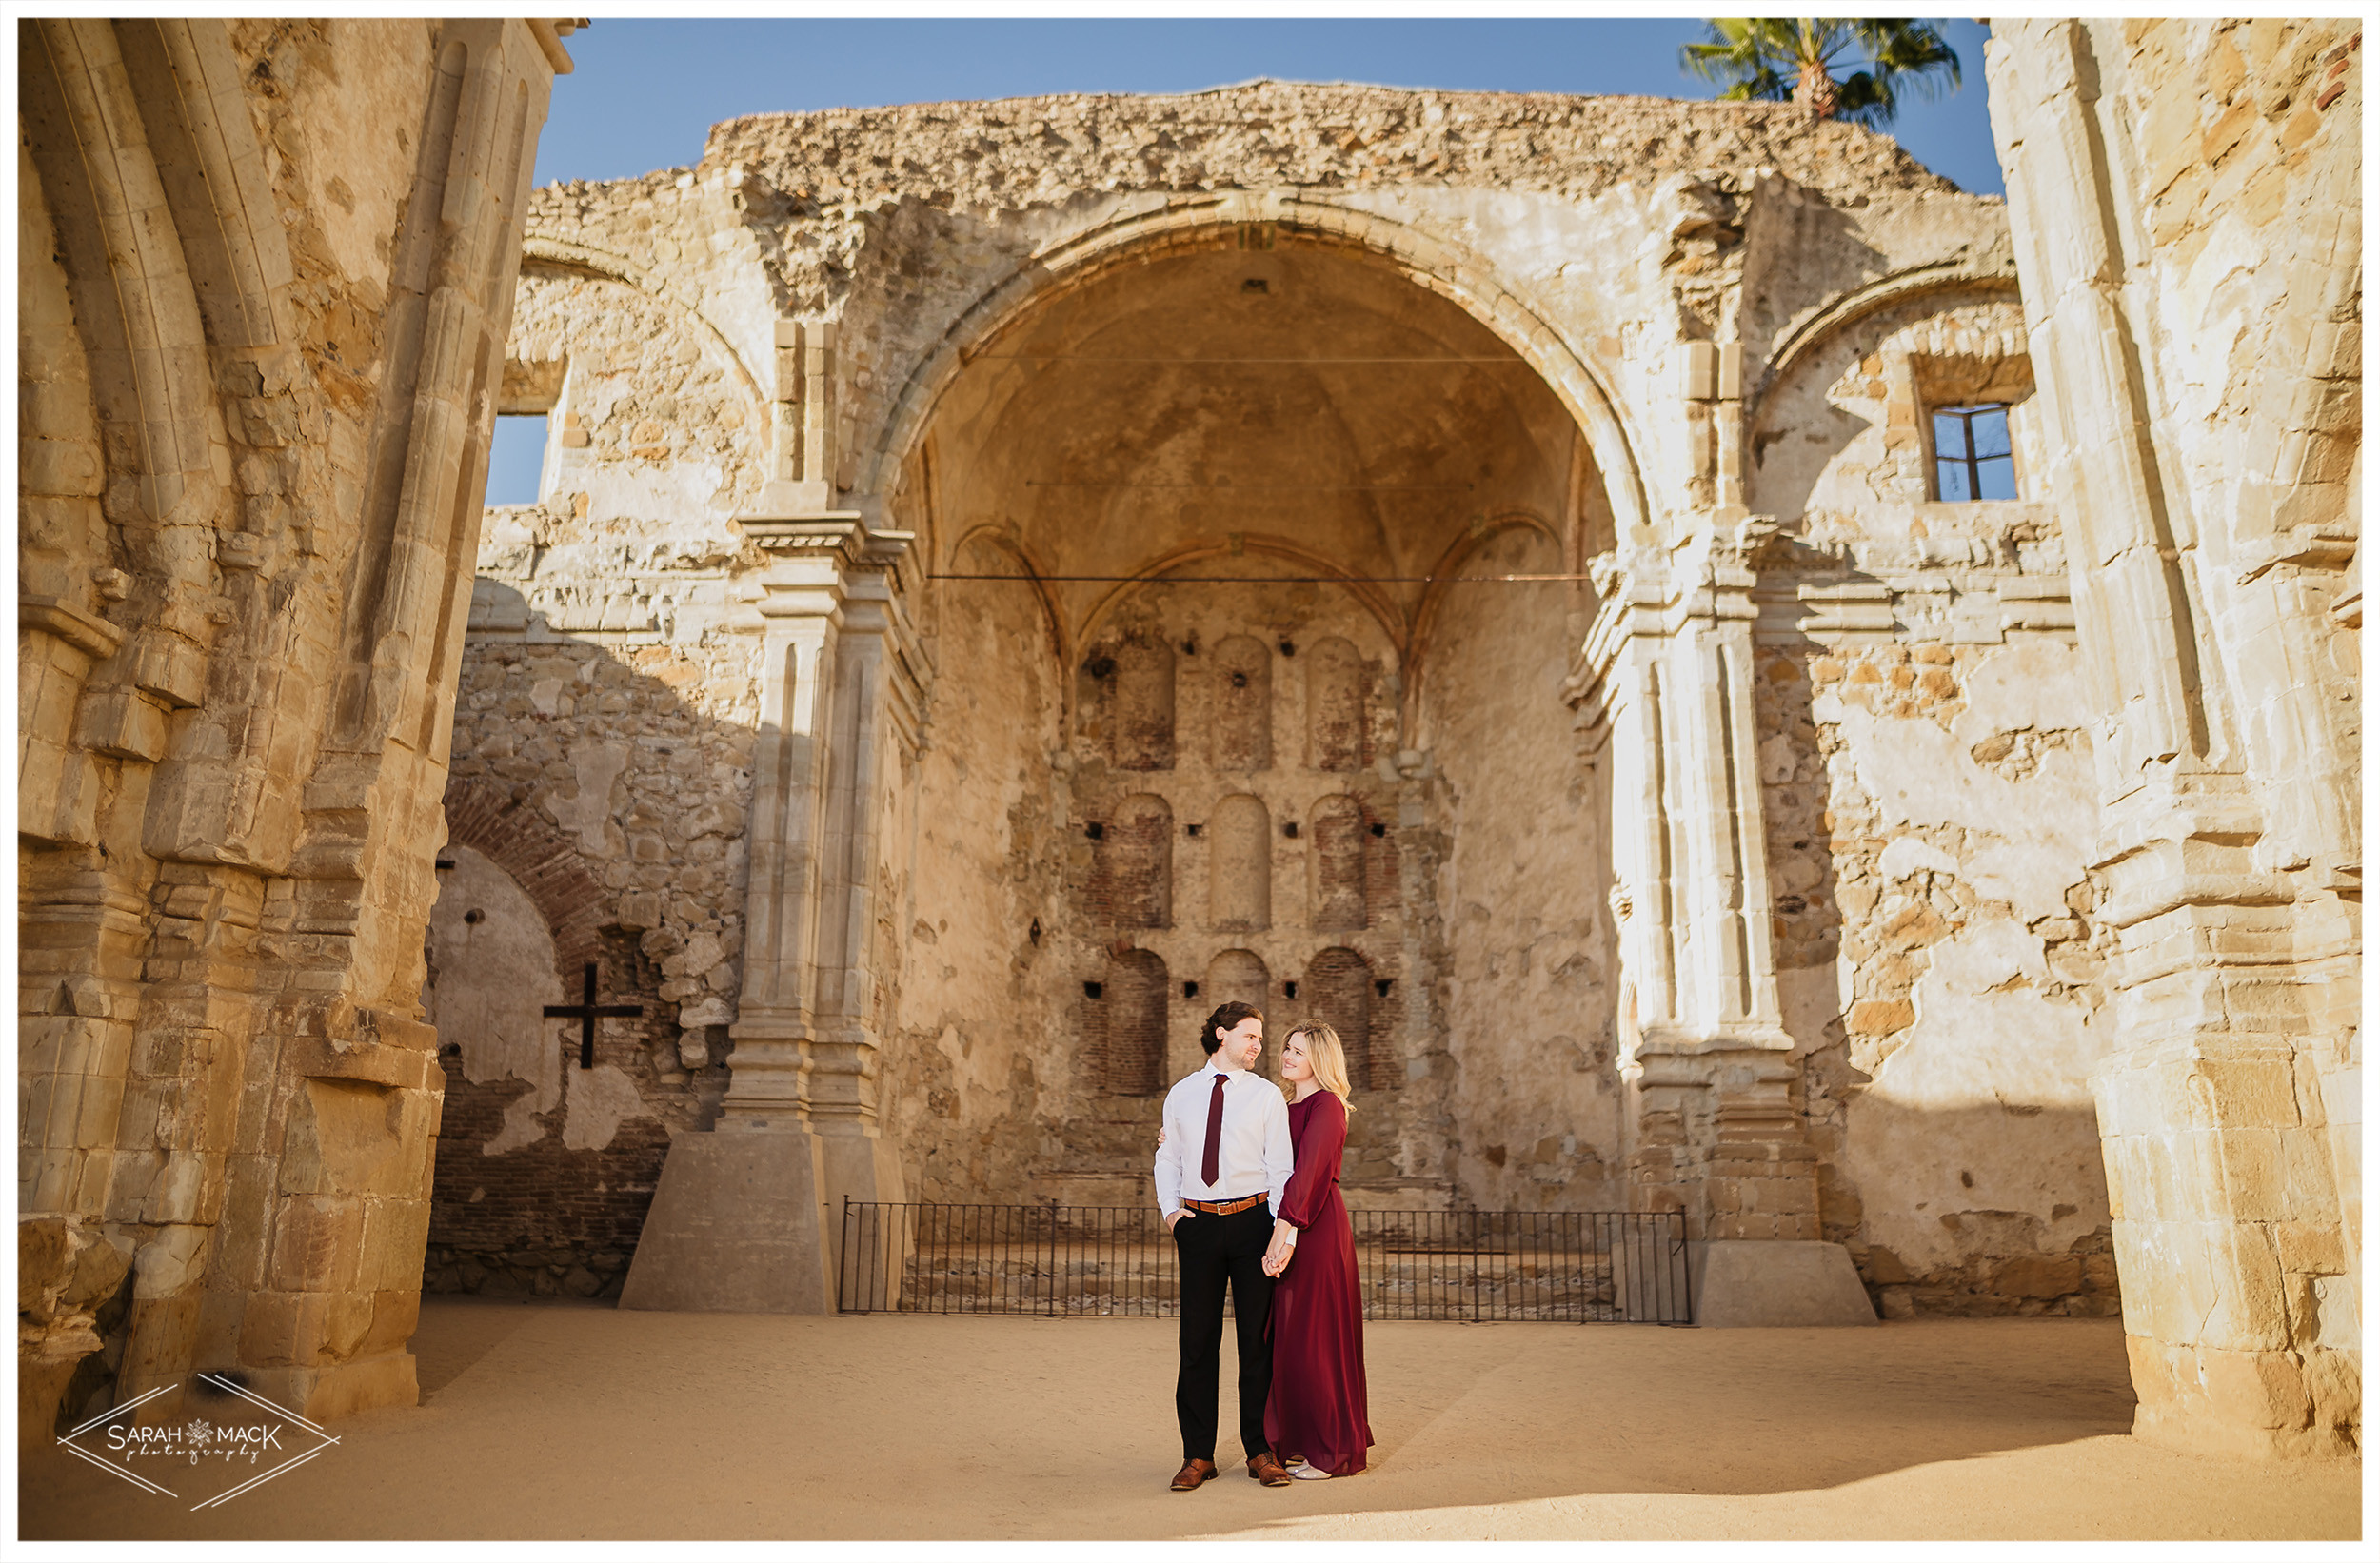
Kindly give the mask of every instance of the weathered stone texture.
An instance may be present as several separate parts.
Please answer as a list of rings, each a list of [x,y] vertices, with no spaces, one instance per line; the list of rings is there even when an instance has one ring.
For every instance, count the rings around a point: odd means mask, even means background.
[[[1939,505],[1914,427],[1926,398],[2023,394],[2031,383],[1997,209],[1950,189],[1875,140],[1766,109],[1263,86],[1175,100],[1057,100],[774,118],[721,126],[699,169],[541,193],[507,383],[516,407],[549,411],[545,493],[509,551],[484,555],[482,620],[614,646],[701,647],[724,721],[755,624],[718,603],[752,599],[768,565],[737,533],[841,505],[913,539],[925,742],[883,776],[887,811],[915,810],[914,841],[878,833],[870,1091],[909,1188],[942,1197],[1127,1201],[1142,1196],[1157,1086],[1195,1065],[1194,1020],[1227,996],[1341,1024],[1368,1095],[1350,1150],[1350,1182],[1376,1201],[1597,1208],[1626,1199],[1630,1103],[1606,839],[1640,828],[1556,721],[1567,650],[1596,604],[1584,561],[1693,534],[1716,505],[1774,505],[1803,542],[1752,595],[1805,648],[1857,624],[1885,571],[1883,630],[1997,645],[2006,631],[2066,632],[2057,523],[2039,502]],[[1821,1186],[1853,1200],[1839,1098],[1803,1133],[1802,1069],[1780,1057],[1679,1106],[1670,1177],[1727,1176],[1726,1220],[1747,1235],[1819,1237]],[[2090,1240],[2096,1171],[2026,1227],[1980,1229],[1937,1266],[2014,1264],[2011,1310],[2049,1300],[2024,1263]],[[1810,685],[1755,695],[1755,661],[1731,652],[1736,715],[1769,722],[1769,694],[1798,700],[1808,742]],[[529,781],[551,757],[487,751],[459,728],[457,758]],[[1833,880],[1837,843],[1824,831],[1780,869]],[[1733,982],[1772,984],[1765,947]],[[1793,1043],[1774,1002],[1765,1049]]]
[[[28,1432],[208,1369],[238,1369],[275,1398],[318,1416],[413,1398],[410,1337],[440,1094],[416,1000],[468,560],[531,156],[560,48],[551,26],[500,21],[81,21],[21,25],[20,877],[20,1239],[32,1307],[20,1333]]]
[[[2360,888],[2357,518],[2352,497],[2360,446],[2360,24],[2276,19],[2025,23],[1998,30],[1991,50],[1995,132],[2008,180],[2033,363],[2047,406],[2042,445],[2049,493],[2070,518],[2101,815],[2092,852],[2116,1042],[2093,1078],[2143,1434],[2191,1447],[2279,1454],[2349,1452],[2360,1443],[2358,978]]]
[[[772,1167],[773,1276],[821,1307],[843,1198],[1144,1204],[1160,1091],[1201,1061],[1195,1022],[1226,999],[1340,1028],[1359,1092],[1346,1187],[1373,1206],[1673,1210],[1755,1273],[1764,1244],[1843,1244],[1882,1313],[2098,1314],[2125,1309],[2147,1432],[2234,1447],[2331,1450],[2356,1438],[2355,914],[2356,43],[2347,23],[2021,23],[1992,46],[2011,207],[1955,191],[1876,136],[1773,107],[1259,84],[1175,98],[1055,98],[752,118],[717,127],[699,168],[532,195],[517,293],[426,307],[426,186],[320,100],[327,61],[386,97],[461,24],[234,25],[256,143],[166,147],[125,210],[188,203],[193,167],[268,167],[297,214],[238,255],[110,247],[54,133],[32,148],[21,250],[28,1172],[38,1287],[26,1378],[48,1393],[87,1358],[126,1386],[228,1343],[325,1410],[401,1395],[418,1287],[613,1296],[679,1166]],[[131,462],[125,342],[86,318],[90,281],[132,263],[174,283],[158,460]],[[446,516],[405,483],[413,462],[467,494],[496,411],[547,419],[538,503]],[[2005,404],[2016,499],[1937,500],[1933,408]],[[121,41],[127,81],[179,60],[183,24],[43,24],[56,49]],[[567,1020],[592,961],[607,1004],[589,1068]],[[439,331],[509,331],[504,355],[438,359]],[[41,88],[29,127],[99,110]],[[489,216],[460,251],[502,275]]]

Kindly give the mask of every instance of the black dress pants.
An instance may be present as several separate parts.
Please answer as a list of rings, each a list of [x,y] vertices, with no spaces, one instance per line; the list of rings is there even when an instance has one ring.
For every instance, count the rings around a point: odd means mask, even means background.
[[[1176,1222],[1172,1230],[1180,1264],[1180,1364],[1176,1399],[1185,1459],[1214,1459],[1218,1433],[1220,1356],[1226,1283],[1234,1301],[1239,1364],[1239,1415],[1241,1444],[1248,1458],[1266,1450],[1264,1414],[1272,1378],[1271,1346],[1267,1329],[1274,1279],[1263,1273],[1262,1262],[1275,1224],[1268,1203],[1261,1203],[1227,1217],[1194,1212]]]

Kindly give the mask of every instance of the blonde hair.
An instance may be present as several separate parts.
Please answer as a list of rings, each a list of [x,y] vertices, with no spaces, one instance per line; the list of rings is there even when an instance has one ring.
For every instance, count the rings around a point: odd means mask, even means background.
[[[1351,1086],[1344,1049],[1336,1029],[1321,1021],[1304,1021],[1292,1028],[1282,1043],[1301,1039],[1317,1083],[1337,1096],[1347,1112],[1352,1115]],[[1285,1083],[1285,1091],[1294,1091],[1294,1087]]]

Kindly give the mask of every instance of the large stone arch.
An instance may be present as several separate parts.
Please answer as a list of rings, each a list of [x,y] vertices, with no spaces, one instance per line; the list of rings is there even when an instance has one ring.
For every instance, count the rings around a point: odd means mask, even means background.
[[[525,270],[535,264],[625,285],[645,294],[691,321],[733,370],[762,428],[767,427],[769,398],[761,381],[726,331],[704,311],[699,302],[675,286],[623,256],[547,234],[532,232],[524,237],[522,255]]]
[[[1544,381],[1573,417],[1591,450],[1620,536],[1648,522],[1651,513],[1636,452],[1644,443],[1632,433],[1609,372],[1547,321],[1544,312],[1497,279],[1493,263],[1409,224],[1289,191],[1227,191],[1212,197],[1173,198],[1154,207],[1146,205],[1049,244],[966,309],[907,378],[875,443],[864,451],[856,496],[884,496],[930,425],[936,406],[962,370],[1004,332],[1041,307],[1121,267],[1178,249],[1268,246],[1280,231],[1387,260],[1407,281],[1451,300],[1511,347]]]

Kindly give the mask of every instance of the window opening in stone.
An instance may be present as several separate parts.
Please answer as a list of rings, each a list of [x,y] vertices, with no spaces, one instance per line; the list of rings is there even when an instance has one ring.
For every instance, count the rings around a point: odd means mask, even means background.
[[[1384,822],[1374,822],[1369,826],[1370,834],[1376,838],[1384,838],[1386,833]]]
[[[496,417],[485,499],[488,505],[534,505],[540,501],[549,421],[544,412],[526,414],[506,414]]]
[[[1393,979],[1382,979],[1376,980],[1374,985],[1377,996],[1383,999],[1389,997],[1391,991]]]
[[[1931,408],[1934,451],[1935,499],[1946,503],[2015,499],[2013,453],[2008,427],[2008,404],[1984,403],[1963,406]]]
[[[1091,822],[1086,824],[1085,831],[1087,838],[1094,841],[1103,840],[1103,825],[1100,822]]]
[[[1283,985],[1283,991],[1285,999],[1294,999],[1298,997],[1298,984],[1294,979],[1285,981]]]
[[[1298,822],[1291,821],[1284,824],[1283,831],[1284,836],[1291,839],[1297,839],[1299,833]]]
[[[1296,653],[1296,645],[1290,641],[1284,640],[1279,643],[1279,653],[1284,657],[1294,657]]]
[[[1197,837],[1200,835],[1201,827],[1199,822],[1190,822],[1185,825],[1185,834],[1191,837]]]
[[[1182,985],[1182,995],[1184,999],[1194,999],[1198,997],[1199,991],[1199,983],[1195,980],[1186,980]]]
[[[1084,981],[1083,990],[1086,999],[1101,999],[1103,992],[1102,984],[1097,981]]]

